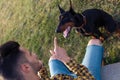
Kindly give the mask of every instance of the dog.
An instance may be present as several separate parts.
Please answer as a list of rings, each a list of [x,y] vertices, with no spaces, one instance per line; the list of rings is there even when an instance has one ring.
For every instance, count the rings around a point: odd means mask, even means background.
[[[66,39],[67,38],[72,28],[74,27],[77,32],[85,36],[93,36],[95,38],[102,39],[100,40],[105,40],[105,36],[103,34],[99,29],[101,26],[101,28],[103,27],[108,34],[110,34],[116,31],[117,27],[116,21],[115,21],[111,15],[104,11],[100,9],[88,9],[84,11],[80,14],[81,13],[77,13],[73,10],[71,0],[70,1],[70,9],[67,11],[66,11],[59,6],[61,5],[58,5],[60,12],[59,20],[59,24],[55,31],[57,32],[55,33],[63,33],[63,35]]]

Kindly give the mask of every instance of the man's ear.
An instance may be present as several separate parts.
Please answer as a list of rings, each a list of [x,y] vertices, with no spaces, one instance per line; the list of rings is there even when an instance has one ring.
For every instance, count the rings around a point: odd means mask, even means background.
[[[22,72],[26,72],[26,73],[30,71],[31,68],[29,64],[27,63],[22,64],[20,65]]]

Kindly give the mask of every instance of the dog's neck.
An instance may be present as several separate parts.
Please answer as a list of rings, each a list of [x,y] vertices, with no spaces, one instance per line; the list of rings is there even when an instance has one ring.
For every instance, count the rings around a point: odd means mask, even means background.
[[[80,29],[84,27],[85,24],[86,26],[86,21],[87,23],[86,18],[83,14],[79,14],[81,15],[83,19],[83,23],[77,27],[75,28]]]
[[[88,34],[84,28],[84,25],[85,27],[87,20],[86,22],[86,18],[83,14],[79,14],[82,16],[83,20],[83,22],[80,26],[76,27],[75,27],[79,33],[79,30],[82,30],[85,34],[89,35],[89,32]]]

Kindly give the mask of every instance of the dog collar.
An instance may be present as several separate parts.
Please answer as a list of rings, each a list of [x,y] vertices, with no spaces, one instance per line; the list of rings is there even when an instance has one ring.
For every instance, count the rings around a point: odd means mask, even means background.
[[[83,22],[85,22],[79,27],[82,28],[85,24],[86,26],[86,17],[82,14],[81,14],[83,18]]]
[[[76,29],[80,29],[87,35],[91,34],[89,32],[88,34],[84,28],[84,25],[86,25],[86,21],[87,23],[86,18],[83,14],[81,14],[83,18],[83,22],[84,22],[80,27],[76,27]]]
[[[83,24],[80,26],[75,28],[79,29],[82,29],[85,24],[86,26],[86,17],[82,14],[81,14],[83,18]]]

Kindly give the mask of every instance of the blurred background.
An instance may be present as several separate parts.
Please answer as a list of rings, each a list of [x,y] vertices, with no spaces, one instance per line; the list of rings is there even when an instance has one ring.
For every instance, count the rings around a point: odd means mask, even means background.
[[[59,44],[60,46],[64,47],[67,51],[69,56],[76,59],[78,61],[77,62],[81,63],[82,59],[83,59],[87,43],[90,39],[92,37],[85,37],[80,35],[75,32],[75,30],[72,30],[69,37],[66,40],[63,36],[63,34],[56,34],[55,31],[56,28],[59,22],[58,17],[59,19],[60,12],[59,14],[58,3],[63,9],[68,10],[69,10],[70,5],[69,4],[69,0],[0,0],[0,44],[2,44],[7,41],[12,40],[14,40],[18,42],[23,46],[34,52],[38,55],[40,59],[42,59],[46,67],[47,65],[48,67],[48,62],[50,55],[49,49],[53,49],[53,40],[55,36],[58,38]],[[113,16],[115,20],[116,20],[120,21],[120,0],[72,0],[72,4],[75,11],[79,13],[87,9],[94,8],[101,9],[107,12]],[[118,62],[120,61],[120,38],[116,36],[114,34],[106,40],[103,44],[105,48],[105,64],[109,64],[113,63]]]

